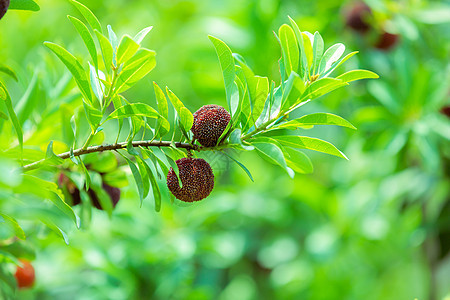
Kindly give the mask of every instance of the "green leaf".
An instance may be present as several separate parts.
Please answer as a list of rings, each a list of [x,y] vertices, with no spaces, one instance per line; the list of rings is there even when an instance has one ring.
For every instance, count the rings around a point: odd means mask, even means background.
[[[64,196],[61,191],[58,187],[56,183],[47,181],[30,175],[24,174],[23,177],[23,181],[21,186],[27,186],[27,192],[34,193],[32,194],[40,195],[44,198],[48,198],[59,210],[65,214],[79,227],[80,221],[78,217],[69,205],[63,200]]]
[[[70,0],[71,3],[76,7],[86,20],[89,24],[93,30],[96,30],[102,33],[102,30],[101,25],[99,21],[92,11],[84,5],[79,2],[74,0]]]
[[[297,41],[299,45],[300,55],[300,69],[299,74],[302,79],[304,79],[308,69],[308,62],[307,57],[305,51],[304,42],[301,31],[295,21],[290,17],[288,17],[295,34]]]
[[[77,158],[79,162],[79,166],[80,164],[82,168],[85,175],[85,180],[86,190],[89,190],[91,181],[89,172],[88,171],[82,159],[78,156]]]
[[[255,76],[253,72],[245,63],[239,56],[236,56],[238,62],[242,69],[247,85],[250,99],[251,115],[252,125],[254,125],[264,108],[265,102],[269,93],[269,85],[268,78],[266,77]],[[247,109],[244,102],[242,110],[246,111]]]
[[[271,130],[278,129],[289,129],[294,130],[300,127],[305,127],[317,125],[335,125],[349,128],[357,130],[351,123],[339,116],[333,114],[327,113],[312,113],[314,114],[309,114],[301,117],[281,124],[273,127],[272,126]]]
[[[192,128],[193,122],[193,116],[191,112],[190,112],[173,92],[166,87],[166,91],[169,98],[169,99],[177,112],[182,126],[185,131],[187,132]]]
[[[253,142],[251,143],[262,157],[274,164],[276,164],[280,166],[290,175],[291,175],[288,170],[287,164],[282,150],[280,147],[273,143],[263,142]]]
[[[327,71],[332,65],[335,62],[341,57],[345,50],[345,46],[341,43],[337,43],[332,46],[326,50],[320,61],[318,69],[318,74],[322,74],[322,73]]]
[[[147,175],[152,187],[152,190],[155,202],[155,211],[159,212],[161,207],[161,193],[158,184],[154,175],[154,173],[146,162],[141,157],[137,157],[138,161],[139,164],[139,160],[140,161],[142,165],[146,170]]]
[[[311,162],[311,161],[307,155],[300,151],[289,147],[286,147],[284,150],[287,155],[285,155],[286,161],[288,166],[294,170],[295,172],[303,174],[308,174],[313,172],[313,166]]]
[[[68,16],[69,19],[74,26],[78,32],[87,48],[90,55],[94,64],[96,70],[98,70],[98,67],[97,52],[94,40],[86,25],[78,19],[74,17],[70,16]]]
[[[0,63],[0,72],[4,73],[8,75],[14,79],[17,83],[18,79],[17,76],[13,69],[5,65]]]
[[[298,43],[295,37],[295,34],[292,28],[288,24],[283,24],[279,29],[279,36],[286,73],[288,76],[293,71],[298,73],[299,61],[299,53]]]
[[[324,77],[328,76],[338,67],[346,61],[353,56],[359,52],[357,51],[355,51],[348,54],[344,57],[335,62],[326,73],[324,76]]]
[[[241,163],[230,155],[224,151],[223,153],[227,156],[237,164],[238,164],[239,167],[241,167],[251,180],[253,183],[254,181],[254,180],[249,170]]]
[[[104,104],[103,103],[104,94],[103,93],[104,86],[100,81],[98,77],[97,72],[94,66],[92,66],[89,62],[90,76],[90,80],[91,86],[95,96],[98,100],[101,108]],[[101,71],[97,71],[101,73],[102,75]],[[106,102],[105,105],[107,105]]]
[[[94,30],[95,33],[99,42],[102,53],[103,60],[105,65],[106,70],[111,70],[111,68],[113,61],[113,50],[112,46],[110,42],[102,33],[97,30]]]
[[[151,171],[146,162],[139,156],[135,156],[141,177],[143,186],[143,199],[145,199],[148,195],[150,188],[150,184],[149,173],[151,173]],[[140,205],[142,208],[142,201]]]
[[[112,25],[108,25],[107,28],[108,30],[109,40],[113,48],[114,52],[115,53],[116,53],[118,45],[118,40],[116,35],[111,26]]]
[[[118,81],[120,85],[118,89],[119,94],[120,93],[128,89],[140,80],[150,72],[156,65],[155,52],[150,50],[145,49],[141,49],[134,57],[138,56],[135,62],[133,57],[129,62],[134,67],[130,68],[126,67],[122,73],[121,73]]]
[[[301,97],[301,101],[299,102],[302,102],[309,99],[313,100],[334,90],[338,88],[349,84],[339,79],[329,78],[323,78],[318,80],[317,80],[310,84]]]
[[[304,32],[302,32],[303,42],[304,50],[306,58],[307,64],[305,69],[306,69],[307,74],[309,74],[309,70],[311,69],[313,61],[313,55],[312,40],[311,42],[309,35]]]
[[[316,74],[316,68],[317,70],[322,57],[324,49],[324,42],[319,32],[316,31],[314,35],[313,50],[313,57],[312,70],[313,74]]]
[[[158,108],[160,115],[166,119],[168,118],[168,106],[166,97],[163,92],[161,88],[155,83],[157,82],[153,82],[154,89],[157,103]]]
[[[10,118],[12,122],[17,135],[20,148],[20,159],[22,159],[23,147],[23,132],[16,114],[15,114],[10,96],[5,86],[1,80],[0,82],[0,100],[4,101]]]
[[[232,52],[228,46],[222,41],[212,36],[208,36],[210,40],[213,44],[215,48],[221,67],[224,80],[226,95],[227,102],[230,113],[232,113],[232,96],[235,89],[234,85],[235,73],[235,64]]]
[[[123,155],[119,152],[122,156],[127,162],[129,166],[135,180],[136,186],[137,186],[140,199],[140,206],[142,207],[144,196],[144,187],[143,183],[142,178],[138,169],[134,163],[125,156]]]
[[[140,46],[131,37],[127,35],[124,35],[121,40],[118,47],[117,52],[117,64],[119,65],[122,63],[126,63],[138,50]]]
[[[142,116],[152,118],[157,118],[160,116],[157,111],[148,105],[143,103],[136,103],[132,104],[127,104],[120,107],[113,111],[108,117],[105,121],[107,121],[111,119],[120,119],[128,117],[137,116]]]
[[[230,144],[234,144],[238,145],[244,149],[247,150],[254,150],[254,147],[252,146],[248,146],[243,144],[241,138],[242,134],[241,129],[235,129],[230,135]]]
[[[93,107],[84,101],[83,102],[83,103],[86,115],[92,130],[93,131],[97,128],[100,123],[102,119],[102,112],[97,109]]]
[[[329,154],[343,158],[348,159],[346,156],[333,145],[330,143],[317,138],[313,138],[304,136],[295,136],[290,135],[286,136],[275,136],[271,137],[283,145],[291,147],[298,148],[308,149],[320,152]]]
[[[92,104],[93,102],[89,81],[86,74],[84,69],[76,58],[64,48],[56,44],[49,42],[44,42],[45,47],[46,46],[58,56],[62,62],[63,62],[74,77],[77,84],[79,88],[84,97]]]
[[[366,70],[352,70],[341,75],[336,78],[348,83],[349,82],[358,80],[362,79],[373,78],[379,78],[379,77],[376,73]]]
[[[9,9],[14,10],[22,10],[35,11],[39,11],[40,9],[39,5],[34,1],[32,0],[11,0],[9,7]]]
[[[16,220],[9,216],[4,214],[0,213],[0,217],[3,217],[4,220],[7,224],[14,232],[14,233],[17,237],[18,238],[24,240],[26,239],[26,236],[23,230],[17,222]],[[0,222],[1,224],[1,220]]]
[[[56,165],[62,164],[63,163],[63,159],[62,159],[56,155],[53,151],[53,141],[50,141],[49,145],[47,147],[45,161],[46,159],[46,163],[50,162]]]
[[[141,43],[148,33],[152,30],[153,26],[149,26],[141,30],[133,39],[137,44],[141,44]]]
[[[149,172],[150,182],[151,180],[152,190],[153,194],[155,203],[155,211],[158,212],[160,211],[161,207],[161,192],[158,184],[156,180],[155,176],[153,172]],[[156,166],[155,167],[156,169]]]

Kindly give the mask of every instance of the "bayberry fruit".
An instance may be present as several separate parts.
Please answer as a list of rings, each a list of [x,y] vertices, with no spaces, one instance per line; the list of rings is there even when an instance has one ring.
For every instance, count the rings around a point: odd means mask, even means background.
[[[345,14],[346,25],[352,29],[358,32],[363,33],[367,32],[371,27],[368,19],[372,13],[371,9],[366,3],[362,2],[358,2],[352,5]]]
[[[231,119],[230,113],[222,107],[217,105],[206,105],[197,110],[194,114],[194,120],[192,130],[195,139],[198,140],[201,145],[205,147],[212,147],[216,146],[219,139],[222,134],[226,128]]]
[[[17,283],[18,287],[21,288],[28,288],[33,286],[35,279],[35,272],[34,268],[29,261],[23,259],[19,259],[23,266],[22,267],[18,266],[16,271],[14,276],[15,276]]]
[[[111,200],[113,208],[115,208],[120,199],[120,196],[121,192],[119,188],[115,187],[113,187],[103,182],[102,185],[103,190],[108,194]],[[92,203],[93,206],[100,210],[103,210],[98,197],[95,192],[91,189],[88,192],[88,193],[91,199]]]
[[[179,170],[179,174],[182,185],[182,187],[180,187],[177,176],[174,170],[171,168],[167,176],[167,185],[172,194],[178,199],[185,202],[190,202],[199,201],[207,197],[211,192],[214,186],[214,174],[209,164],[205,160],[198,158],[183,158],[176,161]]]
[[[392,34],[385,31],[383,31],[378,38],[377,43],[376,41],[375,47],[381,50],[388,50],[392,48],[397,43],[399,39],[399,35],[395,34]]]
[[[6,13],[8,9],[10,4],[10,0],[0,0],[0,18],[1,20]]]

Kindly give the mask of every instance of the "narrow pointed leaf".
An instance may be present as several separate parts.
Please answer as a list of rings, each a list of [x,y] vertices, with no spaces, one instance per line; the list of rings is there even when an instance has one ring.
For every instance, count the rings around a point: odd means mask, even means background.
[[[321,125],[335,125],[349,128],[356,129],[351,123],[339,116],[333,114],[327,113],[312,113],[314,114],[309,114],[301,117],[281,124],[273,127],[270,129],[289,129],[294,130],[300,127],[308,126]]]
[[[86,25],[78,19],[74,17],[70,16],[68,16],[69,19],[76,29],[81,37],[91,57],[94,64],[96,71],[98,68],[97,52],[96,47],[93,38]]]
[[[343,158],[348,159],[343,153],[330,143],[317,138],[313,138],[304,136],[297,136],[290,135],[286,136],[275,136],[271,137],[283,145],[295,148],[299,148],[308,149],[329,154]]]
[[[160,116],[157,111],[148,105],[143,103],[136,103],[132,104],[127,104],[122,106],[118,108],[110,114],[106,120],[114,119],[118,119],[135,116],[143,116],[151,118],[157,118]]]
[[[336,79],[339,79],[345,82],[349,82],[358,80],[362,79],[373,78],[379,78],[379,77],[376,73],[366,70],[354,70],[347,72],[337,77]]]
[[[234,58],[233,57],[232,52],[228,46],[222,41],[212,36],[208,36],[210,40],[213,44],[216,50],[217,56],[218,56],[221,67],[224,80],[227,101],[229,110],[232,111],[232,104],[231,106],[232,95],[234,92],[235,66]]]
[[[93,30],[98,30],[102,34],[102,30],[101,25],[99,21],[92,11],[84,5],[79,2],[74,0],[70,0],[71,3],[76,7],[86,20],[89,24]]]
[[[298,73],[299,61],[299,53],[298,43],[296,39],[295,34],[292,28],[286,24],[283,24],[279,29],[279,37],[281,45],[285,69],[288,76],[293,71]]]
[[[44,45],[48,47],[52,51],[56,54],[69,70],[72,74],[80,90],[85,98],[92,104],[92,95],[90,89],[90,85],[85,71],[77,59],[70,53],[62,47],[56,44],[49,42],[45,42]]]

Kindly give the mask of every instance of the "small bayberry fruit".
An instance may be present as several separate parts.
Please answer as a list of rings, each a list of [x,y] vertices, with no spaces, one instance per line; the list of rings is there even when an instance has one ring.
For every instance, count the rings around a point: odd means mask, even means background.
[[[167,176],[167,185],[172,194],[178,199],[185,202],[190,202],[199,201],[207,197],[211,192],[214,186],[214,174],[209,164],[204,159],[196,158],[183,158],[176,161],[179,170],[179,174],[182,185],[182,187],[180,187],[177,176],[172,167]]]
[[[212,147],[216,146],[219,139],[222,134],[226,128],[231,119],[229,112],[221,106],[217,105],[206,105],[197,110],[194,114],[194,120],[193,125],[191,130],[194,134],[194,138],[199,141],[200,144],[205,147]]]
[[[18,287],[21,288],[28,288],[33,286],[35,279],[35,272],[34,268],[29,261],[23,259],[19,259],[23,266],[22,267],[18,266],[16,271],[14,276],[15,276],[17,283]]]
[[[381,50],[388,50],[392,48],[392,47],[396,45],[399,39],[399,35],[386,32],[387,31],[383,31],[379,36],[377,41],[375,45],[375,47]]]
[[[367,32],[371,27],[368,19],[372,13],[371,9],[366,3],[362,2],[357,2],[352,5],[345,14],[346,25],[352,29],[358,32],[363,33]]]
[[[102,185],[103,190],[108,194],[111,200],[113,208],[115,208],[120,199],[120,196],[121,192],[119,188],[115,187],[113,187],[103,182]],[[92,203],[93,206],[100,210],[103,210],[98,197],[95,192],[91,189],[88,192],[88,193],[91,199]]]
[[[8,9],[10,4],[10,0],[0,0],[0,18],[1,20],[6,13]]]
[[[58,178],[58,185],[60,189],[66,188],[71,198],[71,203],[69,203],[70,205],[75,206],[81,203],[81,200],[80,191],[76,186],[71,180],[70,178],[63,173],[61,173]]]

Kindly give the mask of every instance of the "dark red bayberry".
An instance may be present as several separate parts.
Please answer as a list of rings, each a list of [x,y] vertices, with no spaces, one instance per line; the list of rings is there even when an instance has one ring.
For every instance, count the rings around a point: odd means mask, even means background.
[[[185,202],[190,202],[199,201],[207,197],[211,192],[214,186],[214,175],[210,166],[205,160],[198,158],[183,158],[176,161],[179,171],[180,178],[182,185],[181,189],[180,187],[177,176],[174,170],[171,168],[167,176],[167,185],[172,194],[178,199]]]
[[[17,283],[19,288],[28,288],[33,286],[35,279],[35,272],[34,268],[29,261],[22,259],[18,260],[22,263],[22,267],[17,267],[17,269],[14,276],[15,276]]]
[[[231,119],[230,113],[222,107],[217,105],[206,105],[197,110],[194,114],[194,120],[193,125],[191,130],[194,134],[194,138],[199,141],[200,144],[205,147],[213,147],[217,145],[218,140],[226,128]]]
[[[109,196],[111,200],[113,207],[114,208],[115,208],[120,199],[120,196],[121,192],[119,188],[115,187],[113,187],[103,182],[102,187],[104,190]],[[100,210],[104,210],[103,209],[97,196],[95,192],[91,189],[88,192],[88,193],[91,199],[93,206]]]
[[[371,27],[368,18],[371,16],[372,12],[370,8],[366,3],[362,2],[357,2],[352,5],[345,13],[346,25],[352,29],[358,32],[363,33],[367,32]]]
[[[0,18],[1,20],[6,13],[8,9],[10,4],[10,0],[0,0]]]
[[[383,31],[379,36],[377,41],[375,45],[375,47],[381,50],[388,50],[392,48],[392,47],[396,45],[399,39],[399,35],[386,32],[387,31]]]
[[[63,173],[62,172],[59,176],[58,181],[58,186],[61,188],[66,188],[68,193],[71,197],[71,203],[68,203],[74,206],[75,206],[81,203],[80,191],[79,190],[73,182]]]
[[[443,106],[440,110],[441,113],[449,118],[450,118],[450,105],[446,105],[448,106]]]
[[[68,193],[71,197],[71,205],[75,206],[81,203],[80,191],[70,179],[65,174],[61,173],[58,179],[58,184],[60,188],[66,188]],[[121,192],[119,188],[111,186],[102,181],[102,187],[104,191],[108,194],[111,200],[114,209],[115,208],[120,199]],[[100,203],[99,199],[96,193],[93,189],[89,189],[87,192],[93,206],[100,210],[103,210]]]

